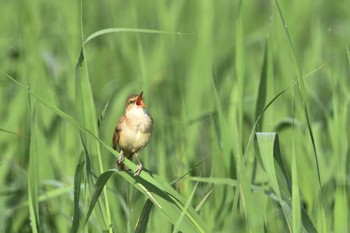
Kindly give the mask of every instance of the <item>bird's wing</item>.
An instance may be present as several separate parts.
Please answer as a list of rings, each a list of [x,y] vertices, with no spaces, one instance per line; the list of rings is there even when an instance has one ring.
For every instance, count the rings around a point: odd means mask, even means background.
[[[115,129],[112,140],[113,148],[116,150],[119,143],[121,129],[122,125],[125,120],[125,115],[123,115],[119,120]]]

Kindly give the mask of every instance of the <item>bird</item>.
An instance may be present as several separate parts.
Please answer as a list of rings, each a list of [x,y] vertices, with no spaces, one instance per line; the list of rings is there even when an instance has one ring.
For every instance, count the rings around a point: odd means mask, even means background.
[[[124,163],[124,158],[132,159],[132,157],[134,154],[138,162],[137,168],[134,173],[134,176],[139,176],[142,170],[143,166],[139,158],[140,151],[145,148],[149,142],[152,136],[153,124],[153,119],[149,113],[146,106],[143,101],[143,91],[139,94],[135,94],[128,97],[125,104],[125,112],[120,118],[116,125],[112,140],[114,150],[117,150],[118,145],[120,156],[115,165],[121,170],[126,170]]]

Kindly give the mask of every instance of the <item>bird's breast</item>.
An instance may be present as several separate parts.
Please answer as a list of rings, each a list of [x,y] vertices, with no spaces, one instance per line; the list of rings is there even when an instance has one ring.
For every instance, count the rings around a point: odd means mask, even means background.
[[[144,114],[140,114],[134,115],[127,117],[125,127],[121,130],[120,135],[119,144],[122,149],[133,153],[137,152],[146,146],[150,140],[153,126],[153,122],[151,117],[146,113]]]

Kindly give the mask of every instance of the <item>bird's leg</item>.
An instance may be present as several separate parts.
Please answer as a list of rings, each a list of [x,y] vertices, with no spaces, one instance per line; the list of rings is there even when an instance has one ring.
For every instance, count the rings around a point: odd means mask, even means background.
[[[142,170],[143,165],[142,164],[138,157],[138,153],[136,154],[135,155],[135,156],[138,162],[137,168],[134,173],[134,176],[139,176]]]
[[[125,159],[123,150],[120,150],[120,156],[116,163],[117,167],[123,169],[124,165],[124,162],[123,164],[124,161],[124,157]]]

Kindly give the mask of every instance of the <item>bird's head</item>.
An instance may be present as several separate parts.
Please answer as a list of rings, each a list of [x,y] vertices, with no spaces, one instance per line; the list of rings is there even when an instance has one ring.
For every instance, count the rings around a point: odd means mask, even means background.
[[[129,96],[126,101],[126,111],[136,108],[145,108],[146,106],[143,101],[142,97],[143,93],[143,91],[139,94],[137,94]]]

